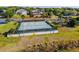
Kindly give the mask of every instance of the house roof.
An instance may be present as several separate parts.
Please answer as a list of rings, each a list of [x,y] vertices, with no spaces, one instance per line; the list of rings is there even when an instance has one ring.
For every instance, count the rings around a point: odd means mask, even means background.
[[[32,10],[32,14],[35,15],[39,15],[43,14],[43,11],[36,9],[37,10]]]
[[[24,9],[20,9],[16,11],[16,13],[20,13],[24,12],[27,13],[28,11]]]

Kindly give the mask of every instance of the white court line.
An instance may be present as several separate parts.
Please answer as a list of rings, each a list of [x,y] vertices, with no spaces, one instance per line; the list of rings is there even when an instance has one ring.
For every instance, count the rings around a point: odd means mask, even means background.
[[[52,30],[54,31],[49,31],[37,32],[27,33],[15,34],[8,34],[7,37],[15,37],[22,36],[26,36],[35,35],[46,34],[58,33],[58,30]]]

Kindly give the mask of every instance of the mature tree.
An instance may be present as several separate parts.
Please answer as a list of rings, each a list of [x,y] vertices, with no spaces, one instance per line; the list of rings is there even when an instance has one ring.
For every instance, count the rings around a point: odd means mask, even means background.
[[[25,8],[29,13],[30,16],[34,16],[32,14],[32,10],[34,10],[36,8],[28,7],[26,8]]]
[[[69,19],[68,23],[67,21],[67,26],[70,27],[74,27],[75,25],[75,21],[71,19]]]
[[[18,7],[12,6],[14,7],[8,7],[6,11],[7,18],[8,16],[9,18],[13,16],[14,15],[16,10],[20,8]]]

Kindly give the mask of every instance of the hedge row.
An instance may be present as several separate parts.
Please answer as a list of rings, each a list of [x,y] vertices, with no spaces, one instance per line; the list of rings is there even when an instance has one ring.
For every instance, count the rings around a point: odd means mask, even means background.
[[[54,40],[51,42],[47,41],[43,41],[45,42],[39,44],[35,44],[28,46],[26,45],[25,49],[19,51],[23,51],[21,52],[25,51],[30,52],[28,51],[33,52],[39,52],[37,51],[42,52],[52,52],[50,51],[55,52],[56,52],[70,49],[79,47],[79,40]]]

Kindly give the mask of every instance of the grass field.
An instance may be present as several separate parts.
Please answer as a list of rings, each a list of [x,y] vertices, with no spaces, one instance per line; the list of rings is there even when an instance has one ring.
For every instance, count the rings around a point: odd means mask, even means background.
[[[64,51],[64,52],[71,51],[69,52],[74,51],[79,51],[79,27],[74,28],[60,27],[62,28],[58,28],[59,32],[60,33],[54,34],[50,34],[36,35],[35,34],[30,36],[16,37],[17,38],[9,37],[11,38],[4,37],[0,37],[0,48],[1,46],[0,51],[33,51],[31,52],[36,51],[44,51],[42,52],[46,51],[50,51],[48,52],[53,51],[61,51],[59,52]]]
[[[11,21],[13,22],[9,22],[6,24],[0,24],[0,33],[4,33],[9,31],[10,30],[16,30],[16,29],[18,25],[18,24],[19,23],[15,22]]]
[[[11,37],[9,38],[2,36],[0,36],[0,49],[7,46],[15,46],[17,42],[18,43],[19,42],[18,38],[13,37],[15,38]]]
[[[7,32],[11,30],[15,30],[17,28],[18,24],[19,23],[13,22],[9,22],[6,24],[0,24],[0,50],[3,48],[6,50],[4,47],[5,47],[9,48],[6,46],[15,46],[18,41],[19,41],[18,38],[12,37],[9,38],[4,36],[3,33]]]

